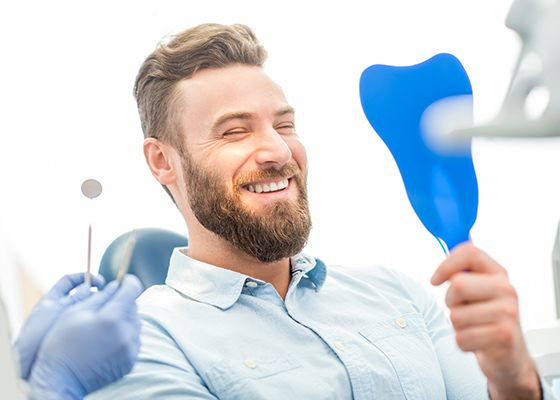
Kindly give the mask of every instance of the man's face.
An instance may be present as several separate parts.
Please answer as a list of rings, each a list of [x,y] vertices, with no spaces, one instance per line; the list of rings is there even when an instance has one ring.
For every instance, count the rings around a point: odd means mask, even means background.
[[[288,104],[281,90],[259,67],[231,66],[226,68],[199,71],[195,76],[180,83],[182,111],[181,120],[185,151],[180,154],[190,206],[195,216],[201,224],[245,253],[263,262],[273,262],[297,253],[305,246],[311,226],[306,193],[306,158],[305,151],[296,133],[293,110]]]

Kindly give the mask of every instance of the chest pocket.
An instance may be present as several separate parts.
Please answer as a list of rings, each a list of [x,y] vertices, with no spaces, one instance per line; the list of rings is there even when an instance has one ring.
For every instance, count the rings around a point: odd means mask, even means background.
[[[290,379],[294,374],[293,370],[297,369],[301,366],[298,360],[291,354],[282,356],[248,357],[244,359],[228,359],[213,364],[206,372],[206,384],[217,397],[225,399],[272,399],[271,394],[281,392],[283,388],[290,387]]]
[[[411,313],[398,316],[389,320],[379,321],[368,325],[358,332],[379,350],[388,360],[396,374],[406,400],[426,399],[433,400],[446,398],[445,386],[438,360],[433,344],[430,338],[422,316],[415,313]]]

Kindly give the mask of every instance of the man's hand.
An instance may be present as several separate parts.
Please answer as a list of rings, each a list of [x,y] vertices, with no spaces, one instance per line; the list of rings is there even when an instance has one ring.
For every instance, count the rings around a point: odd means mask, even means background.
[[[464,351],[473,351],[481,368],[488,379],[489,392],[493,400],[504,399],[540,399],[541,395],[538,374],[525,344],[520,326],[518,302],[516,291],[509,282],[506,270],[481,250],[469,243],[464,243],[454,249],[436,271],[432,278],[432,284],[439,285],[447,281],[450,283],[446,296],[446,303],[450,309],[450,318],[456,333],[456,339],[459,347]]]

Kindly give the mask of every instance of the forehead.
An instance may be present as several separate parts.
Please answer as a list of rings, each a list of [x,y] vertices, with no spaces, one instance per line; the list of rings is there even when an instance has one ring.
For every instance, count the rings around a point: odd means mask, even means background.
[[[191,77],[182,81],[178,85],[179,115],[184,127],[198,128],[205,129],[221,116],[226,113],[242,112],[253,113],[264,116],[274,114],[280,109],[287,107],[288,103],[280,86],[270,79],[261,67],[240,65],[236,65],[223,68],[201,70]]]

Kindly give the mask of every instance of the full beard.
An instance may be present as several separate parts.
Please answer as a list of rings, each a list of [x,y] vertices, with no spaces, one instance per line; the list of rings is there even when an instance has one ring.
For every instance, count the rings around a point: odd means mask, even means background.
[[[207,229],[230,243],[236,248],[264,263],[269,263],[293,256],[300,252],[307,242],[312,225],[308,205],[305,177],[295,164],[289,164],[279,169],[270,169],[257,171],[235,178],[232,194],[222,183],[217,174],[198,165],[187,154],[182,157],[182,164],[191,208],[198,221]],[[242,185],[258,179],[285,178],[290,176],[297,186],[299,194],[296,201],[278,201],[264,208],[259,214],[246,208],[241,201],[240,193]]]

